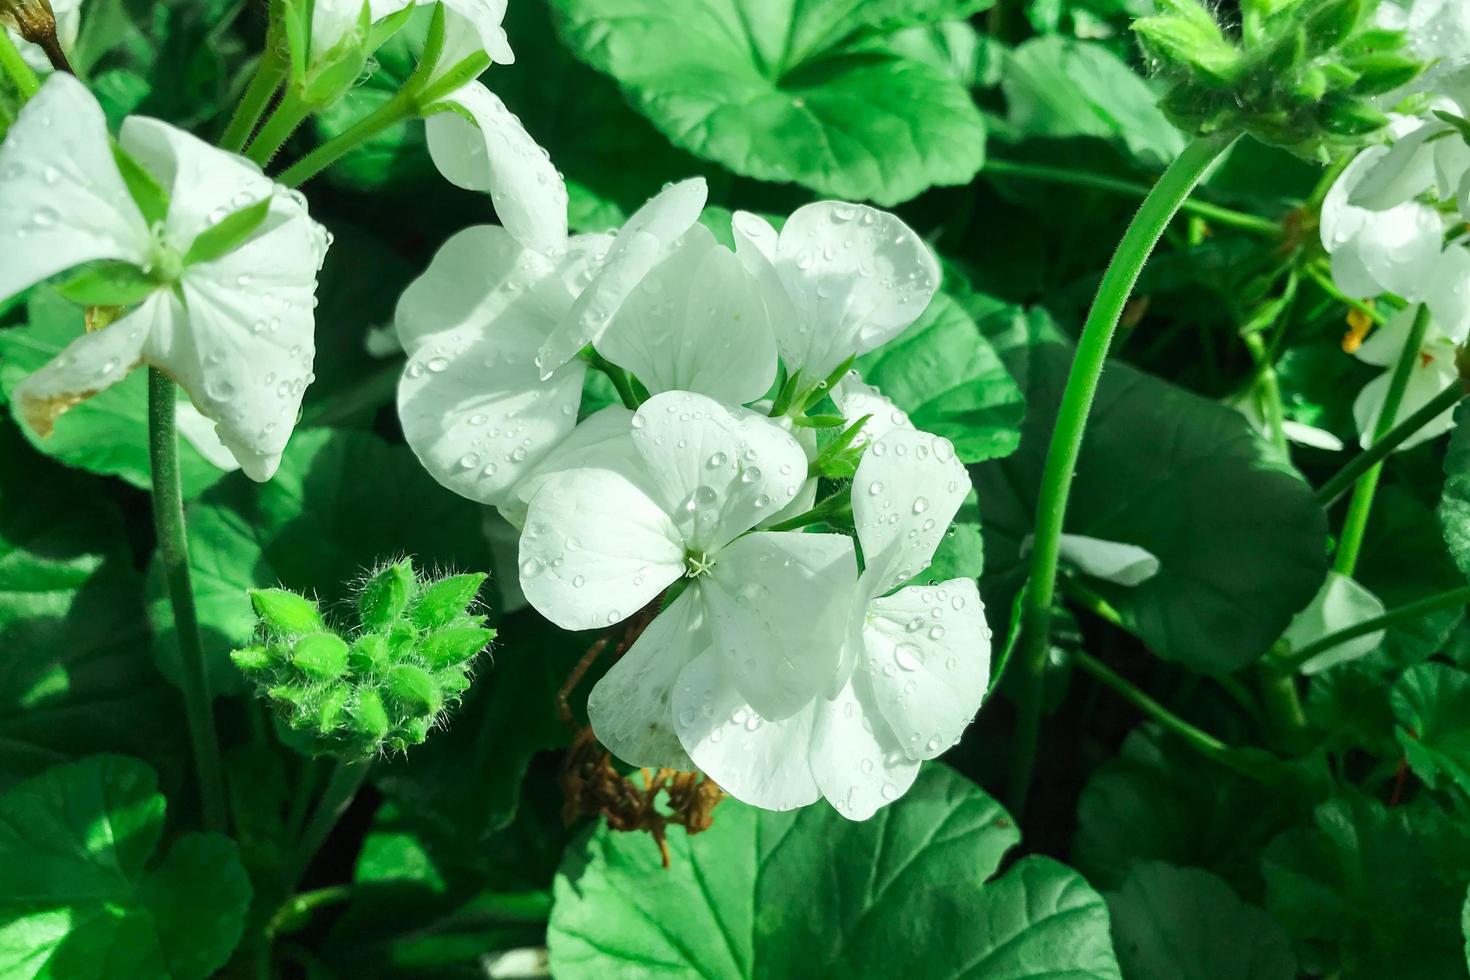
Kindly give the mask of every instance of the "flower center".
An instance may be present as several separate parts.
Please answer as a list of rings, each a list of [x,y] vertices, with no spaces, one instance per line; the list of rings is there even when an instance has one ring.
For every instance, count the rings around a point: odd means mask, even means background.
[[[151,242],[144,271],[158,282],[168,284],[177,281],[183,271],[184,261],[182,253],[168,241],[163,223],[158,221],[151,229]]]
[[[685,559],[686,569],[686,578],[697,578],[706,574],[714,567],[715,561],[705,553],[688,552]]]

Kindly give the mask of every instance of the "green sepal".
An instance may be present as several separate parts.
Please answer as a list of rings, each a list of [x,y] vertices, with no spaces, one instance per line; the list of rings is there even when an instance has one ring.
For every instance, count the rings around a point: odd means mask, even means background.
[[[193,241],[184,258],[186,265],[213,261],[230,253],[240,246],[259,228],[269,214],[273,197],[268,196],[255,203],[229,214],[200,233]]]
[[[298,707],[305,705],[310,699],[310,689],[307,685],[299,683],[282,683],[270,687],[267,692],[270,698]]]
[[[436,714],[443,705],[443,699],[432,675],[422,668],[409,664],[399,664],[390,670],[385,680],[387,691],[394,700],[415,708],[428,715]]]
[[[254,645],[232,651],[230,655],[232,662],[242,671],[248,673],[256,672],[265,670],[272,666],[275,658],[266,646]]]
[[[495,630],[481,627],[450,626],[441,628],[430,634],[420,645],[420,654],[431,670],[438,670],[463,663],[482,651],[495,634]]]
[[[358,601],[359,616],[363,629],[372,632],[387,631],[399,619],[413,597],[417,584],[411,561],[405,560],[384,568],[370,578],[364,585]]]
[[[1364,0],[1324,0],[1306,19],[1305,28],[1319,48],[1333,48],[1341,44],[1351,36],[1362,21],[1367,6]]]
[[[341,676],[347,668],[349,646],[341,638],[330,632],[320,632],[301,637],[296,641],[291,654],[291,663],[304,673],[321,680],[333,680]]]
[[[1452,126],[1466,142],[1470,144],[1470,121],[1454,113],[1441,110],[1434,110],[1434,116]],[[1462,348],[1460,354],[1464,355],[1464,349]]]
[[[426,716],[410,719],[404,726],[404,743],[409,744],[421,744],[426,740],[428,732],[432,724],[432,720]]]
[[[1346,100],[1325,106],[1321,119],[1322,124],[1329,132],[1346,136],[1359,136],[1374,132],[1388,124],[1389,120],[1385,114],[1367,103],[1354,100]]]
[[[375,690],[368,688],[359,690],[357,702],[350,712],[355,730],[373,742],[378,742],[387,736],[390,729],[390,722],[382,699]]]
[[[166,220],[170,204],[169,194],[144,167],[117,143],[112,143],[112,154],[130,195],[142,214],[145,221],[150,227]]]
[[[1143,44],[1165,62],[1187,68],[1203,83],[1224,86],[1234,83],[1241,74],[1242,63],[1239,53],[1227,40],[1213,17],[1205,8],[1191,0],[1169,0],[1158,4],[1159,14],[1134,21],[1133,28]]]
[[[1377,95],[1392,91],[1411,82],[1423,71],[1424,65],[1416,59],[1398,52],[1386,51],[1357,56],[1344,63],[1360,76],[1354,87],[1355,93],[1362,96]]]
[[[389,647],[387,638],[379,634],[366,634],[357,638],[353,643],[349,652],[349,666],[353,673],[368,676],[378,675],[386,671],[389,665]]]
[[[264,625],[273,632],[289,635],[318,632],[325,628],[315,603],[294,592],[273,588],[271,589],[251,590],[249,594],[253,608]]]
[[[145,272],[132,264],[120,261],[104,261],[84,269],[55,288],[59,294],[72,302],[85,306],[129,306],[141,302],[158,289],[160,284]]]
[[[837,414],[800,415],[792,419],[793,426],[816,429],[825,429],[836,428],[847,423],[845,416]]]
[[[447,577],[425,588],[410,612],[410,618],[414,625],[422,629],[431,629],[443,626],[465,615],[487,577],[484,573],[468,573]]]

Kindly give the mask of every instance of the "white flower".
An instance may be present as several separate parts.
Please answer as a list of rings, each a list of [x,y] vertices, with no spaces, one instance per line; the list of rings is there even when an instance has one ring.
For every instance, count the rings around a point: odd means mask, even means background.
[[[493,64],[512,64],[514,57],[501,24],[506,10],[506,0],[440,0],[445,10],[445,42],[432,77],[437,77],[476,53],[483,52]],[[311,9],[310,49],[312,62],[317,63],[345,41],[359,45],[368,39],[356,36],[366,6],[366,22],[374,26],[411,6],[431,4],[437,0],[315,0]]]
[[[1385,146],[1371,146],[1362,151],[1338,178],[1324,200],[1321,211],[1320,229],[1322,244],[1331,257],[1332,277],[1339,288],[1350,297],[1369,297],[1391,292],[1416,302],[1424,296],[1429,283],[1429,274],[1441,256],[1444,226],[1436,209],[1412,199],[1383,210],[1371,210],[1351,204],[1354,194],[1371,170],[1391,153]]]
[[[1377,9],[1377,20],[1385,26],[1404,31],[1410,52],[1428,65],[1428,69],[1410,84],[1407,91],[1428,91],[1455,95],[1463,101],[1470,91],[1466,76],[1470,73],[1470,7],[1461,0],[1409,0],[1407,5],[1383,2]],[[1395,102],[1401,93],[1391,93],[1386,98]]]
[[[133,116],[124,123],[117,143],[169,194],[167,212],[151,226],[129,190],[113,154],[101,109],[85,87],[72,76],[57,72],[24,108],[0,150],[0,241],[8,242],[0,273],[0,296],[9,296],[56,273],[97,260],[120,260],[150,275],[158,284],[129,314],[101,330],[85,334],[18,387],[15,396],[31,426],[44,435],[67,408],[117,382],[141,362],[157,367],[178,381],[199,411],[214,421],[219,438],[253,480],[272,476],[296,420],[303,392],[312,379],[314,292],[328,237],[306,214],[303,198],[271,183],[255,166],[156,120]],[[270,199],[263,221],[232,251],[207,261],[187,258],[197,238],[232,213]]]
[[[694,178],[666,186],[628,219],[613,242],[600,269],[539,350],[536,360],[543,377],[548,377],[589,344],[595,344],[609,328],[618,310],[654,267],[666,259],[684,234],[695,224],[707,198],[707,184],[703,178]]]
[[[1410,334],[1417,309],[1411,306],[1399,312],[1387,324],[1374,330],[1356,351],[1356,356],[1365,363],[1385,368],[1384,373],[1363,387],[1354,402],[1353,413],[1364,447],[1371,445],[1391,382],[1392,374]],[[1458,371],[1455,363],[1456,339],[1447,336],[1432,319],[1418,356],[1413,365],[1395,421],[1401,421],[1426,404],[1458,378]],[[1396,451],[1407,449],[1440,435],[1453,427],[1453,407],[1404,441]]]
[[[876,387],[865,383],[856,371],[851,371],[834,386],[831,395],[838,410],[850,424],[866,417],[867,419],[854,442],[855,447],[870,444],[896,428],[913,429],[907,414],[900,409]]]
[[[1375,595],[1351,578],[1330,570],[1323,586],[1309,604],[1293,618],[1283,636],[1293,649],[1299,649],[1323,637],[1384,614],[1385,606]],[[1300,669],[1305,674],[1314,674],[1336,665],[1363,657],[1373,652],[1383,641],[1386,632],[1379,630],[1325,650],[1309,659]]]
[[[920,316],[939,285],[939,266],[924,241],[895,215],[861,205],[827,201],[803,206],[792,214],[778,235],[768,223],[754,214],[737,211],[732,222],[739,256],[756,275],[770,307],[777,345],[788,372],[801,371],[811,384],[823,379],[848,358],[872,350],[894,337]]]
[[[630,420],[631,466],[563,471],[545,481],[530,502],[520,547],[520,583],[529,602],[553,623],[570,630],[604,628],[633,615],[681,579],[686,587],[594,690],[588,709],[599,738],[621,757],[639,765],[664,765],[680,761],[666,730],[669,688],[696,656],[716,661],[734,689],[769,718],[784,718],[799,710],[830,683],[838,665],[856,567],[851,539],[837,534],[748,531],[796,495],[805,477],[806,456],[793,438],[768,418],[691,393],[670,392],[651,397]]]
[[[884,595],[925,568],[971,485],[948,440],[908,428],[897,428],[873,443],[859,465],[852,489],[853,516],[866,566],[857,583],[843,659],[828,689],[785,719],[766,714],[728,681],[728,666],[706,653],[683,671],[673,689],[674,728],[690,759],[730,793],[745,802],[774,810],[801,806],[824,796],[844,817],[864,819],[911,787],[922,760],[933,758],[954,744],[972,719],[988,686],[990,635],[974,580],[956,579],[930,586],[908,586]]]
[[[1361,178],[1350,194],[1349,202],[1352,206],[1377,211],[1396,207],[1430,191],[1436,191],[1439,198],[1448,200],[1454,198],[1470,170],[1470,147],[1450,123],[1435,119],[1423,122],[1397,139],[1386,153],[1374,155],[1371,164],[1365,167]],[[1446,100],[1438,100],[1437,108],[1454,111],[1454,105]]]
[[[81,0],[50,0],[50,8],[54,18],[57,41],[63,52],[69,56],[78,37],[81,20]],[[17,47],[24,61],[38,73],[48,73],[54,70],[49,58],[41,47],[26,40],[15,30],[6,27],[12,41]]]
[[[396,315],[398,335],[409,358],[398,390],[398,411],[406,439],[430,474],[444,486],[472,500],[497,505],[511,501],[511,488],[574,428],[587,366],[581,359],[569,361],[543,380],[533,361],[538,348],[572,304],[608,246],[608,235],[575,236],[564,253],[554,257],[523,247],[503,227],[478,225],[458,232],[443,245],[427,269],[401,296]]]
[[[551,162],[546,151],[533,140],[519,120],[496,95],[479,82],[473,80],[427,109],[426,136],[430,155],[441,174],[452,183],[467,190],[489,192],[502,226],[527,248],[550,254],[564,249],[567,239],[567,193],[564,181]]]

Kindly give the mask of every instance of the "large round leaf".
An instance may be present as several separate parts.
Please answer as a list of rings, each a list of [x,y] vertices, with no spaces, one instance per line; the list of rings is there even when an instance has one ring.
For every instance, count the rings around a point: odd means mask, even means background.
[[[156,776],[144,763],[120,756],[95,756],[76,763],[58,766],[13,788],[0,799],[0,975],[17,980],[41,977],[81,980],[138,977],[202,980],[223,965],[239,938],[252,890],[233,841],[218,834],[188,834],[178,839],[161,860],[154,860],[165,819],[165,799],[156,792]]]
[[[742,0],[555,0],[563,37],[577,56],[617,79],[632,102],[676,145],[720,163],[739,174],[765,180],[798,182],[826,195],[891,205],[912,197],[931,185],[967,183],[983,164],[985,128],[967,89],[949,73],[931,63],[907,57],[881,43],[887,33],[914,23],[961,14],[984,5],[956,0],[887,0],[875,3],[846,0],[777,0],[757,4]]]
[[[562,980],[690,976],[717,978],[922,977],[926,980],[1022,978],[1117,978],[1119,974],[1109,941],[1106,905],[1080,876],[1048,858],[1026,857],[998,879],[988,880],[1018,835],[1008,815],[976,786],[940,764],[930,764],[906,796],[863,824],[849,822],[824,805],[776,814],[726,800],[714,811],[714,827],[693,838],[676,829],[670,837],[671,869],[661,868],[657,847],[643,834],[615,833],[602,826],[569,851],[557,880],[548,941],[553,973]]]
[[[1144,547],[1161,561],[1160,573],[1140,585],[1125,587],[1101,581],[1087,582],[1121,613],[1125,624],[1159,655],[1205,673],[1229,673],[1257,659],[1276,641],[1294,614],[1314,597],[1326,572],[1326,521],[1308,486],[1286,460],[1237,413],[1121,363],[1110,363],[1103,374],[1076,469],[1066,524],[1067,532]],[[1042,466],[1074,351],[1034,314],[1017,346],[1002,351],[1013,376],[1022,384],[1028,406],[1020,450],[1006,459],[982,464],[975,471],[985,534],[986,574],[982,583],[988,608],[1007,611],[1027,572],[1026,549],[1033,526]]]

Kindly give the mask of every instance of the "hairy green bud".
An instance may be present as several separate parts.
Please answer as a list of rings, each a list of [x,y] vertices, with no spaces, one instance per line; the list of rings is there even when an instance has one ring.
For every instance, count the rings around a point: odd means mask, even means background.
[[[325,623],[313,601],[279,588],[250,593],[258,617],[257,642],[231,653],[232,660],[274,705],[284,725],[304,736],[317,750],[356,760],[421,743],[442,720],[444,712],[469,688],[472,661],[494,636],[494,630],[484,626],[485,617],[472,611],[484,574],[457,575],[431,580],[421,578],[408,559],[382,567],[364,579],[357,598],[358,626],[345,633]]]
[[[1179,127],[1199,135],[1249,133],[1261,140],[1311,158],[1326,159],[1337,149],[1349,149],[1387,122],[1370,100],[1409,83],[1424,66],[1406,52],[1403,34],[1373,26],[1374,0],[1246,0],[1241,4],[1242,22],[1236,35],[1227,34],[1201,0],[1160,0],[1156,14],[1135,21],[1134,30],[1159,75],[1171,84],[1160,105]]]

